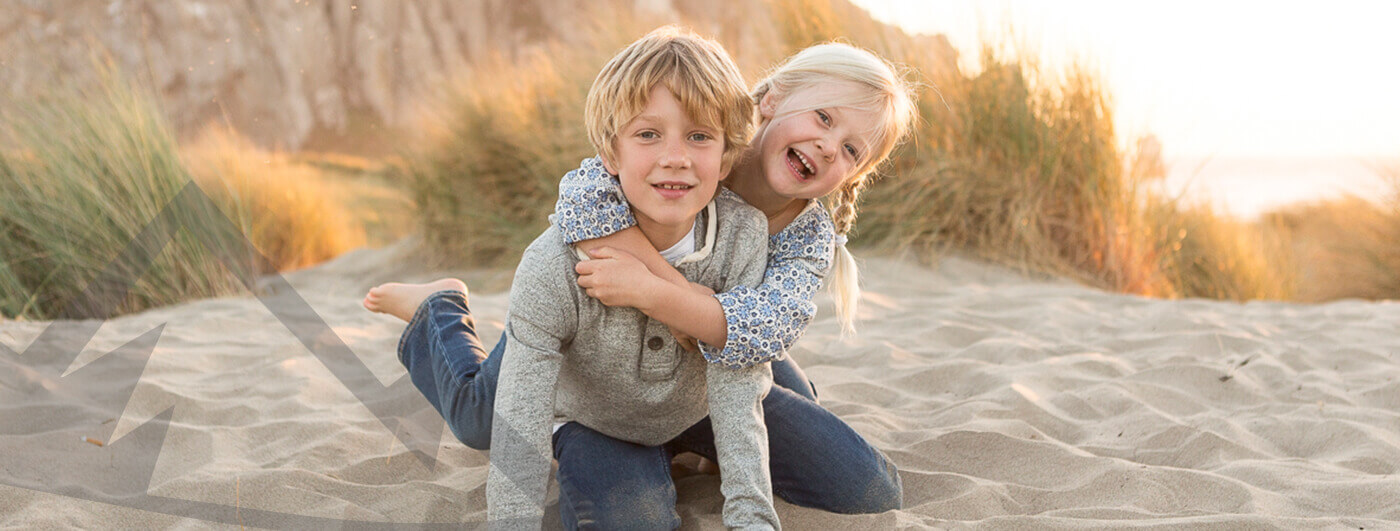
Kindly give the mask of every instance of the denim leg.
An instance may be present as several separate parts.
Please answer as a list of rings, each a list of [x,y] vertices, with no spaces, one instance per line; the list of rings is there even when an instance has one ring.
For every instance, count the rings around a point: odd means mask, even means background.
[[[815,387],[805,373],[796,363],[789,354],[780,360],[772,362],[771,366],[774,385],[786,388],[815,402],[818,401]]]
[[[894,464],[840,419],[814,402],[786,388],[774,386],[763,401],[764,417],[769,436],[770,460],[774,494],[792,504],[839,513],[854,514],[878,513],[902,507],[902,483]],[[673,451],[693,451],[713,460],[716,456],[710,419],[706,418],[685,431],[671,443]]]
[[[608,437],[576,422],[568,422],[554,434],[554,455],[560,465],[557,477],[560,487],[559,504],[562,523],[566,529],[637,529],[650,530],[679,528],[681,521],[676,509],[676,491],[670,475],[670,454],[664,447],[648,447]]]
[[[433,293],[418,308],[399,341],[398,355],[415,385],[442,416],[456,437],[469,447],[481,450],[489,449],[495,390],[505,343],[503,337],[489,356],[484,353],[463,293],[450,290]]]

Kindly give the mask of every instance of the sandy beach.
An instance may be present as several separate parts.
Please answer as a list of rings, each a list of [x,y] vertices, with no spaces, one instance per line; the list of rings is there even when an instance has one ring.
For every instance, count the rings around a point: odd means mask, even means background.
[[[1155,300],[1103,292],[1063,281],[1034,279],[972,261],[950,257],[931,269],[908,259],[870,258],[865,262],[863,312],[858,336],[843,341],[825,297],[818,319],[791,354],[815,382],[822,402],[890,456],[899,467],[905,491],[905,509],[871,516],[842,516],[779,503],[779,514],[788,529],[975,528],[1055,529],[1060,528],[1377,529],[1400,527],[1400,334],[1400,304],[1344,301],[1320,305]],[[484,518],[488,455],[462,446],[445,430],[430,469],[256,298],[248,294],[161,308],[104,322],[70,368],[47,367],[21,354],[50,323],[0,321],[0,385],[0,528],[206,528],[212,526],[356,528],[480,523]],[[393,354],[403,322],[363,310],[359,299],[369,287],[388,280],[425,281],[450,273],[467,279],[481,332],[493,344],[505,316],[510,271],[428,272],[417,270],[401,246],[358,251],[285,277],[384,387],[407,376]],[[57,374],[79,377],[84,366],[153,341],[155,346],[131,393],[130,403],[103,401],[137,380],[113,374],[83,389],[68,389]],[[721,499],[716,476],[689,476],[678,481],[680,512],[688,529],[718,528]],[[159,455],[146,488],[108,479],[128,464],[118,457],[142,444]],[[150,436],[146,421],[164,418],[164,439]]]

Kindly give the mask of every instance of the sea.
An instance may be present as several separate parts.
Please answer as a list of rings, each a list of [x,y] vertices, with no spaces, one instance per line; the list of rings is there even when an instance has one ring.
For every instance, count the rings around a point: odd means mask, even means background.
[[[1191,202],[1210,204],[1215,210],[1243,219],[1253,219],[1264,213],[1296,203],[1319,202],[1351,195],[1377,202],[1390,201],[1400,190],[1400,184],[1393,179],[1400,178],[1400,159],[1328,157],[1210,157],[1206,158],[1178,158],[1167,161],[1166,176],[1159,185],[1163,191]]]

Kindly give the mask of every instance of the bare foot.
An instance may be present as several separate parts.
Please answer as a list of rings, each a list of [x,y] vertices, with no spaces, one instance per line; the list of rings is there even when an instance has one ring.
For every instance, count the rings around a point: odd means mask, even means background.
[[[425,299],[432,294],[444,290],[456,290],[468,294],[468,288],[462,281],[452,278],[446,278],[422,284],[387,283],[370,289],[362,303],[365,308],[373,312],[389,314],[408,322]]]
[[[702,456],[696,468],[699,473],[709,475],[720,475],[720,470],[718,464]]]
[[[671,466],[671,473],[673,480],[696,475],[719,475],[719,470],[717,464],[702,456],[688,452],[683,452],[672,459]]]

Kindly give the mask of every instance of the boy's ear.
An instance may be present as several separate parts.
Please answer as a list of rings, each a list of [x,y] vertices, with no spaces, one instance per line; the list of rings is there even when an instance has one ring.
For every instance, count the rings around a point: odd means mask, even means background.
[[[607,156],[600,153],[599,157],[605,169],[609,174],[614,175],[618,175],[618,173],[615,169],[613,164],[609,161]]]

